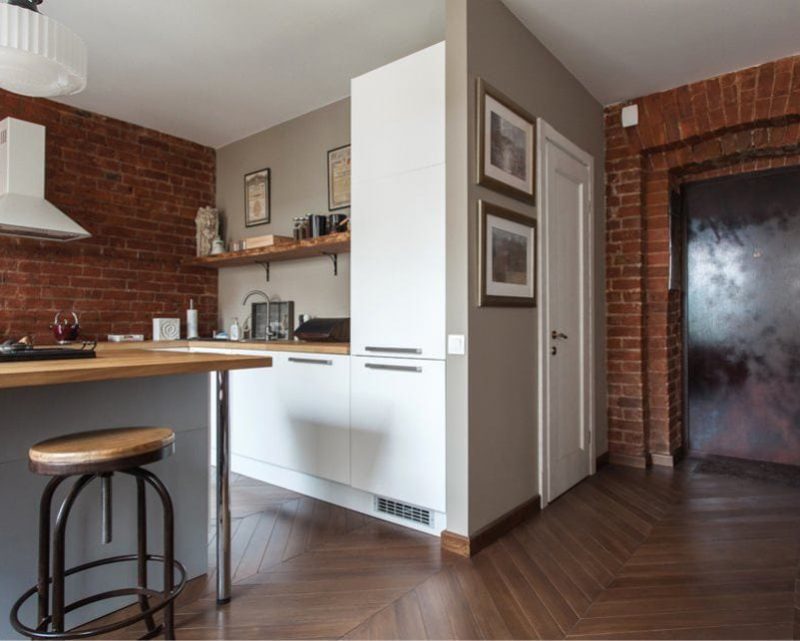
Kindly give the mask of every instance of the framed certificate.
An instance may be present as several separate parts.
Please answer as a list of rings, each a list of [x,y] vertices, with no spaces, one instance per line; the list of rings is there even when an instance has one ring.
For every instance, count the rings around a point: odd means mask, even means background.
[[[350,207],[351,161],[351,145],[346,145],[328,151],[328,210],[333,211]]]
[[[271,219],[270,203],[271,199],[270,169],[266,168],[245,175],[245,226],[250,227],[270,223]]]

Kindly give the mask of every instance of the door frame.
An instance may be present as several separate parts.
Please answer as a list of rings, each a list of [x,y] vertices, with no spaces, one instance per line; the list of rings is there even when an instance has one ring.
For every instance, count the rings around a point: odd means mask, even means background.
[[[550,432],[550,410],[548,402],[549,382],[548,358],[550,354],[549,297],[548,279],[550,258],[548,236],[549,227],[545,178],[547,174],[547,159],[544,151],[548,142],[557,146],[589,168],[587,221],[585,232],[588,236],[588,254],[583,277],[588,286],[587,327],[584,349],[588,371],[589,386],[584,400],[587,404],[589,451],[588,475],[594,474],[596,469],[595,398],[594,313],[595,302],[594,287],[594,260],[595,250],[594,227],[594,158],[577,146],[542,119],[537,118],[537,213],[539,241],[538,262],[538,299],[537,318],[539,330],[538,335],[538,406],[539,437],[538,442],[539,484],[542,509],[550,503],[550,465],[549,454]]]

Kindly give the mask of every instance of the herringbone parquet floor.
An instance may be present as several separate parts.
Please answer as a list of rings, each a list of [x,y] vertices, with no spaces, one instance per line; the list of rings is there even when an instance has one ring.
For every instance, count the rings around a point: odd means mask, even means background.
[[[228,606],[216,607],[211,575],[203,594],[186,597],[177,610],[178,638],[349,638],[716,639],[793,639],[800,525],[800,489],[724,476],[695,473],[690,460],[675,471],[642,471],[607,467],[554,502],[550,507],[468,561],[440,552],[439,540],[238,476],[233,484],[235,597]]]

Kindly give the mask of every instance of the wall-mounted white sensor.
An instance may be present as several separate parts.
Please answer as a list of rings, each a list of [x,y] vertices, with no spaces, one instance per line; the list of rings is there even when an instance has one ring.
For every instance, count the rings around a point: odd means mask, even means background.
[[[629,127],[634,126],[638,124],[638,105],[634,104],[623,107],[621,115],[622,119],[622,127]]]

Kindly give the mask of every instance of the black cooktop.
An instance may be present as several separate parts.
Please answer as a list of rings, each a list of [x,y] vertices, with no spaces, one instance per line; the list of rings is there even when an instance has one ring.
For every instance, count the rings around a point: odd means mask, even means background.
[[[16,362],[50,360],[79,359],[92,358],[96,357],[95,348],[97,343],[85,343],[72,347],[63,346],[37,347],[27,343],[7,342],[0,345],[0,362]]]

